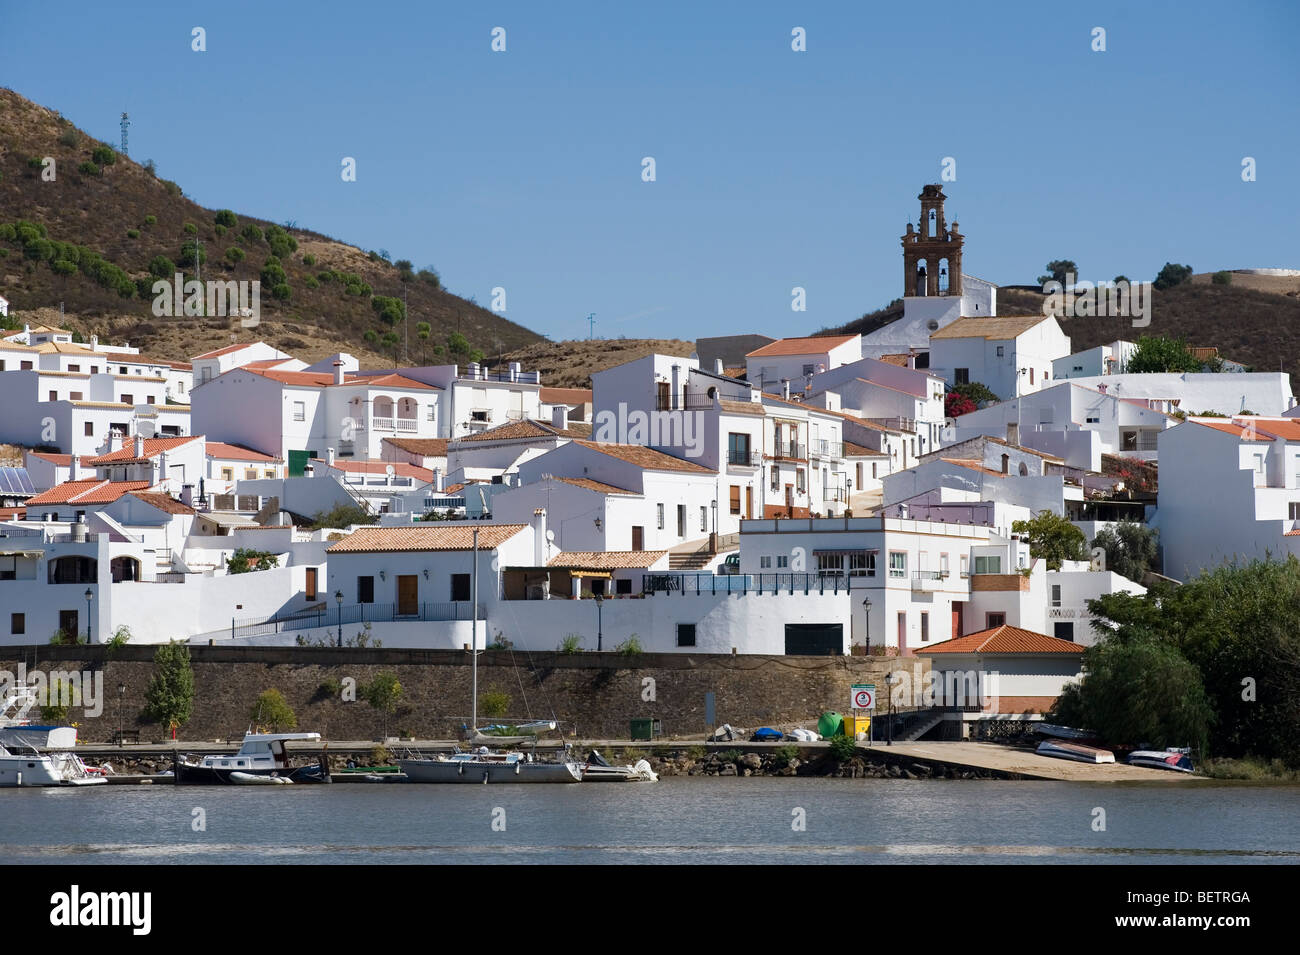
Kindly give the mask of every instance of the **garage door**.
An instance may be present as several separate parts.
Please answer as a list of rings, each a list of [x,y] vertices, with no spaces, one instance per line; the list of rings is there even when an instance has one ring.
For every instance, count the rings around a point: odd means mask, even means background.
[[[785,624],[785,654],[790,655],[843,655],[843,624]]]

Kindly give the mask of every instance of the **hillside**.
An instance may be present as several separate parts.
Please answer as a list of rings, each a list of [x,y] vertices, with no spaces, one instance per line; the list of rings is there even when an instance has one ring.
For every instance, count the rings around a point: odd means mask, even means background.
[[[1211,273],[1203,273],[1173,288],[1153,292],[1150,326],[1136,329],[1128,318],[1071,318],[1060,321],[1076,352],[1120,339],[1133,340],[1144,334],[1184,339],[1191,346],[1217,346],[1221,355],[1262,372],[1282,370],[1300,377],[1300,279],[1232,273],[1232,285],[1211,284]],[[1043,295],[1020,289],[999,289],[998,315],[1025,315],[1042,313]],[[834,329],[826,329],[817,334],[865,333],[902,316],[901,301]]]
[[[512,351],[502,356],[501,362],[520,361],[524,369],[541,371],[544,385],[552,387],[567,387],[590,388],[592,373],[632,361],[653,353],[685,357],[695,351],[695,343],[673,339],[663,340],[645,339],[593,340],[542,342]],[[495,363],[497,358],[488,358],[489,363]]]
[[[0,290],[20,320],[31,320],[35,309],[65,307],[64,327],[131,344],[156,357],[177,360],[238,340],[263,339],[308,361],[344,349],[371,365],[401,361],[406,330],[394,303],[381,315],[382,295],[399,300],[407,292],[411,361],[420,360],[459,329],[474,347],[491,354],[541,341],[540,335],[444,290],[435,270],[403,271],[380,256],[290,223],[278,225],[234,209],[234,218],[201,207],[184,196],[181,187],[121,154],[93,162],[98,143],[56,113],[0,88]],[[193,275],[193,255],[183,244],[196,241],[202,246],[201,278],[242,281],[263,278],[260,327],[243,330],[238,320],[196,317],[158,318],[152,312],[150,265],[160,256]],[[55,181],[44,181],[42,157],[55,159]],[[31,230],[14,229],[21,219],[45,231],[35,242]],[[267,259],[277,253],[283,277],[267,269]],[[430,325],[425,341],[418,334],[421,321]],[[283,286],[277,299],[266,277]],[[166,274],[165,263],[158,261],[155,271]]]

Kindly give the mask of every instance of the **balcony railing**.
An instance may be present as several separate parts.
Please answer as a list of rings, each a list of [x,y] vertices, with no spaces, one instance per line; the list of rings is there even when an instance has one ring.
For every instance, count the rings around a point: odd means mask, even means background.
[[[642,592],[647,595],[660,594],[756,594],[783,595],[834,594],[850,591],[852,578],[801,572],[797,573],[721,574],[699,573],[660,573],[643,575]]]
[[[456,377],[468,380],[521,383],[528,384],[540,384],[540,372],[536,371],[526,372],[522,370],[512,377],[509,371],[502,372],[496,371],[490,371],[481,366],[474,370],[467,366],[463,369],[457,366]]]
[[[761,465],[761,457],[758,452],[729,449],[727,456],[727,465],[750,467],[757,467]]]
[[[775,446],[770,457],[780,460],[785,459],[807,459],[806,446],[798,443],[790,442]]]
[[[418,419],[410,418],[379,416],[373,416],[372,421],[373,429],[380,431],[393,431],[414,433],[418,431]]]
[[[840,458],[844,456],[843,450],[844,446],[842,442],[826,440],[827,439],[815,439],[810,442],[810,448],[812,456],[817,457],[821,457]]]
[[[864,419],[870,422],[895,430],[908,432],[912,433],[916,433],[916,419],[908,417],[878,417]]]
[[[419,602],[409,606],[368,603],[339,607],[322,604],[311,609],[257,620],[231,618],[230,627],[198,635],[190,640],[227,637],[231,639],[321,628],[329,628],[377,622],[410,622],[471,620],[473,615],[473,604],[469,601],[449,602]],[[478,608],[479,620],[487,620],[485,608],[481,603]],[[345,633],[345,640],[356,635]]]
[[[670,394],[658,394],[656,398],[656,410],[662,411],[669,410],[711,410],[714,406],[714,399],[707,395],[695,392],[685,392],[674,395]]]

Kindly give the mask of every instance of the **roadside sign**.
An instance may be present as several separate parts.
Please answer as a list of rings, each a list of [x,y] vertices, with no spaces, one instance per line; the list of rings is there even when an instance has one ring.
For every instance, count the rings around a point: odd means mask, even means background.
[[[851,708],[855,709],[874,710],[875,704],[876,687],[873,683],[851,686]]]

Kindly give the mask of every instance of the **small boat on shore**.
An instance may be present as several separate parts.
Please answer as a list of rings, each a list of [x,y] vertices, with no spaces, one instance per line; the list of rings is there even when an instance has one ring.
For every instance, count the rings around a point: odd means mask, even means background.
[[[569,761],[551,763],[535,761],[529,756],[520,752],[494,752],[483,746],[474,752],[443,754],[427,757],[417,754],[396,759],[397,764],[411,783],[576,783],[582,781],[582,770],[579,764]]]
[[[653,771],[648,761],[640,758],[635,764],[616,766],[609,764],[597,750],[592,750],[582,768],[582,782],[658,782],[658,776]]]
[[[1113,753],[1107,750],[1078,743],[1055,740],[1044,740],[1038,747],[1036,751],[1039,755],[1095,764],[1114,763],[1115,759]]]
[[[238,752],[233,755],[209,755],[194,763],[178,758],[174,765],[176,785],[229,785],[250,784],[246,777],[261,777],[272,781],[278,779],[296,783],[327,783],[331,782],[327,759],[322,756],[318,761],[292,766],[284,745],[288,741],[320,741],[319,733],[250,734],[246,734]]]
[[[1192,773],[1194,769],[1189,755],[1177,750],[1160,751],[1148,750],[1138,750],[1129,754],[1127,761],[1129,765],[1187,773]]]
[[[1056,739],[1078,742],[1097,740],[1096,731],[1043,723],[1035,723],[1033,730],[1034,734]]]

